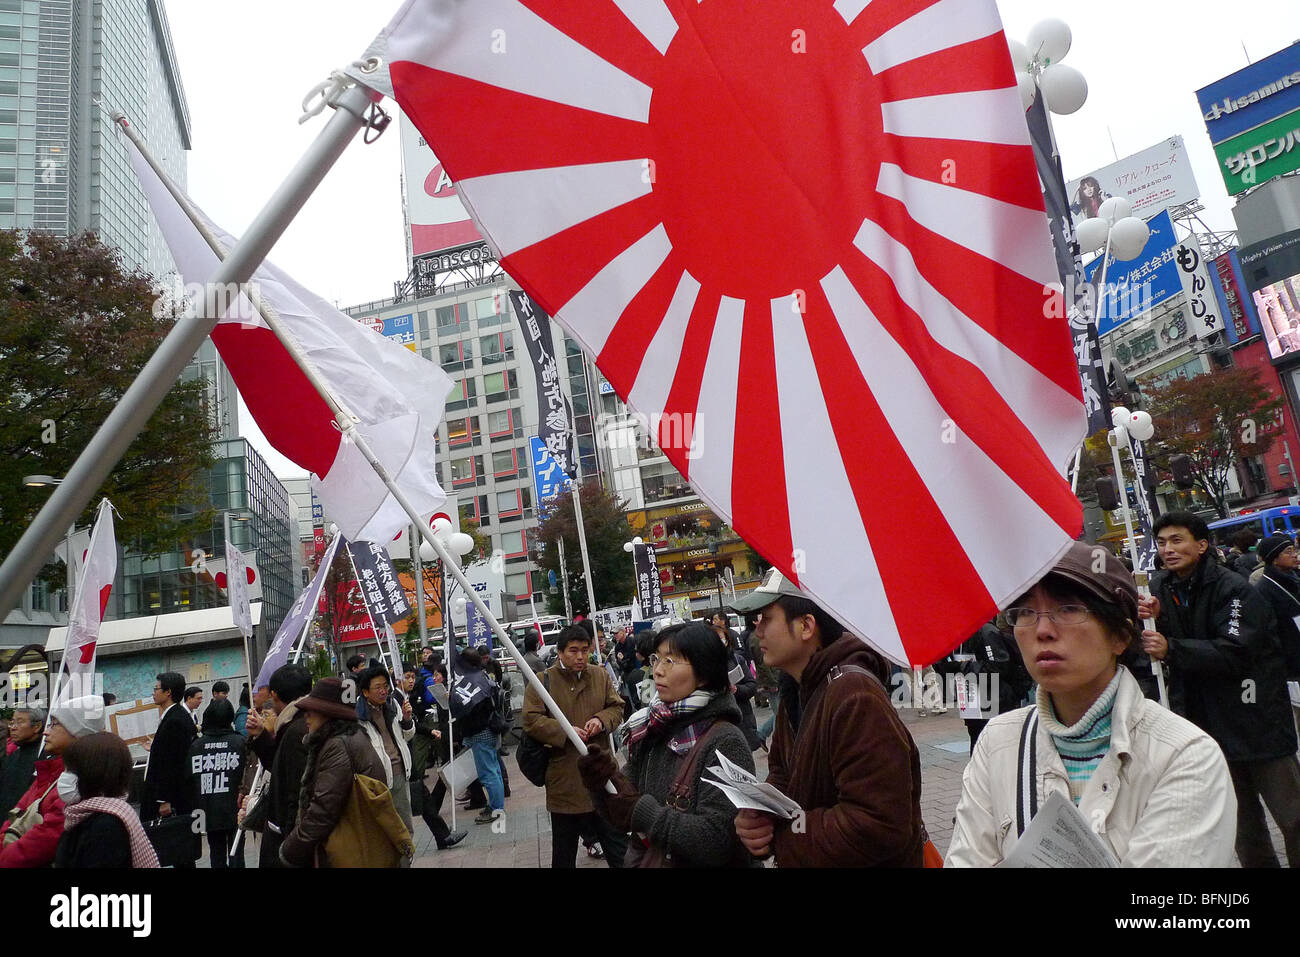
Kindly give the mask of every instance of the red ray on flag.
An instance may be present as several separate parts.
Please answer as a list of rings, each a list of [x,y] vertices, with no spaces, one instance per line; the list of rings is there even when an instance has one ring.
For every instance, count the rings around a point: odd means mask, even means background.
[[[928,663],[948,652],[1045,571],[1082,527],[1082,509],[1061,475],[1085,430],[1078,375],[1067,327],[1044,308],[1055,267],[1023,110],[994,0],[803,0],[758,4],[744,0],[486,0],[456,4],[409,0],[374,46],[388,65],[394,96],[433,148],[511,276],[577,338],[631,407],[658,423],[660,447],[701,496],[745,539],[855,633],[898,662]],[[918,543],[944,567],[939,581],[919,562]]]

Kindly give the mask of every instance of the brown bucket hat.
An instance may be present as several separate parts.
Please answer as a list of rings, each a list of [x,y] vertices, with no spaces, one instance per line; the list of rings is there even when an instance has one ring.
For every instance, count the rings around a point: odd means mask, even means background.
[[[343,701],[344,682],[335,676],[317,680],[309,695],[297,701],[297,706],[300,710],[319,713],[327,717],[346,720],[358,720],[355,704],[348,704]]]

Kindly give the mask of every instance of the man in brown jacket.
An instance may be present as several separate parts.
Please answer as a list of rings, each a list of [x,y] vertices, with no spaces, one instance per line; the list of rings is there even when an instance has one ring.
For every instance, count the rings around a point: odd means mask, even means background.
[[[784,672],[770,754],[768,782],[800,804],[802,815],[791,821],[753,810],[741,810],[736,819],[737,836],[755,857],[775,856],[778,867],[923,867],[924,830],[920,807],[921,781],[918,750],[884,688],[889,673],[884,661],[773,569],[759,588],[744,595],[732,606],[741,613],[761,612],[756,630],[766,663]]]
[[[567,737],[563,725],[551,715],[538,694],[529,685],[524,698],[523,732],[552,748],[546,779],[547,808],[552,821],[552,868],[575,868],[580,833],[594,831],[599,837],[610,867],[621,867],[626,847],[626,835],[618,834],[596,814],[577,767],[578,751]],[[603,668],[588,668],[591,637],[580,624],[566,627],[557,638],[557,661],[539,677],[582,741],[610,750],[610,733],[623,719],[623,701]]]

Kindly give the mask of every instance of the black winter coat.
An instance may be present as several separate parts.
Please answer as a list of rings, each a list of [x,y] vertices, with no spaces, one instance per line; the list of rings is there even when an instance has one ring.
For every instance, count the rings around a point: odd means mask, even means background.
[[[1291,680],[1300,679],[1300,631],[1294,619],[1300,615],[1300,579],[1295,573],[1284,570],[1270,564],[1254,586],[1272,609],[1277,623],[1277,633],[1284,657],[1287,678]]]
[[[190,711],[181,703],[170,707],[161,720],[150,747],[147,770],[141,790],[140,814],[143,821],[158,817],[158,809],[163,802],[171,804],[173,814],[193,811],[193,791],[189,773],[188,750],[197,733]]]
[[[115,815],[107,813],[96,813],[89,816],[74,828],[66,831],[60,838],[55,853],[53,864],[54,868],[133,868],[129,835],[126,828]]]
[[[1210,559],[1203,559],[1191,575],[1189,600],[1185,606],[1174,599],[1175,575],[1168,573],[1159,576],[1152,587],[1161,604],[1156,630],[1169,640],[1170,708],[1202,728],[1217,741],[1229,761],[1263,761],[1295,754],[1298,745],[1285,682],[1285,670],[1273,612],[1257,590],[1244,579]]]
[[[973,660],[957,661],[951,656],[935,663],[935,671],[943,675],[989,675],[988,684],[981,687],[981,697],[986,689],[991,696],[993,689],[991,676],[997,677],[997,702],[981,700],[981,707],[990,710],[981,717],[988,719],[1014,710],[1020,707],[1032,684],[1018,646],[1014,640],[1005,635],[992,624],[985,624],[953,653],[973,656]]]
[[[297,818],[299,790],[307,760],[307,747],[304,740],[308,732],[305,712],[299,711],[292,702],[279,716],[273,740],[265,732],[250,740],[250,745],[265,768],[270,770],[269,792],[264,799],[268,801],[268,819],[283,835],[289,832]]]
[[[245,759],[245,739],[232,729],[227,732],[205,732],[191,744],[189,752],[189,769],[192,782],[194,806],[204,812],[205,832],[233,831],[237,827],[238,793],[243,774]]]

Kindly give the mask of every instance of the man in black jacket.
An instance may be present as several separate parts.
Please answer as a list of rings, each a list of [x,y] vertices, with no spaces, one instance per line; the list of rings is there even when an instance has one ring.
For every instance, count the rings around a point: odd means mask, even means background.
[[[1170,670],[1170,707],[1205,730],[1218,742],[1228,762],[1238,803],[1236,850],[1243,867],[1278,866],[1259,800],[1263,799],[1282,832],[1290,865],[1300,865],[1300,764],[1296,760],[1297,738],[1290,711],[1282,654],[1272,609],[1246,580],[1219,565],[1210,546],[1208,528],[1203,520],[1189,512],[1167,512],[1156,521],[1153,532],[1166,572],[1157,583],[1155,597],[1140,600],[1140,616],[1156,620],[1156,629],[1144,631],[1143,648],[1153,660],[1166,662]]]
[[[311,692],[313,678],[303,665],[289,664],[277,669],[269,679],[271,702],[277,716],[274,736],[265,733],[258,712],[250,711],[247,721],[250,747],[270,777],[267,793],[262,797],[267,803],[267,818],[259,853],[259,867],[281,867],[279,848],[284,837],[294,826],[297,816],[299,792],[307,760],[307,747],[304,740],[308,732],[305,712],[298,711],[295,702]]]
[[[34,779],[36,761],[41,751],[41,745],[47,716],[43,709],[34,707],[20,707],[15,710],[9,726],[9,737],[16,747],[13,751],[5,754],[0,749],[0,818],[16,806]]]
[[[188,768],[188,749],[197,732],[190,713],[182,702],[186,686],[184,676],[174,671],[157,675],[152,698],[161,711],[160,721],[149,747],[149,755],[141,793],[140,816],[145,821],[177,814],[189,813],[192,809],[192,790]]]

